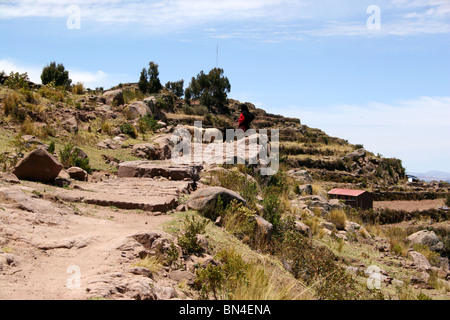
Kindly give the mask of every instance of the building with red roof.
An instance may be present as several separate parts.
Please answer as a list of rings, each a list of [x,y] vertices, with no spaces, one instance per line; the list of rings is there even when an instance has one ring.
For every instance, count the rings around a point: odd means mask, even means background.
[[[345,204],[349,205],[355,208],[360,208],[364,210],[373,209],[373,195],[369,192],[364,190],[344,189],[339,188],[335,188],[328,192],[328,195],[333,199],[337,199],[341,200],[345,202]]]

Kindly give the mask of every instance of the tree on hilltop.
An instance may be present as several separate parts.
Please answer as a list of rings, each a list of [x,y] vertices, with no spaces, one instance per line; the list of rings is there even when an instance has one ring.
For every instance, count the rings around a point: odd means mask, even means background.
[[[43,70],[41,74],[41,78],[42,84],[46,85],[52,83],[56,86],[63,86],[67,88],[71,85],[72,80],[69,77],[69,71],[65,70],[65,68],[63,64],[56,65],[56,62],[52,61],[50,64],[43,68]]]
[[[198,74],[196,78],[192,77],[189,87],[189,91],[192,95],[193,98],[200,98],[200,103],[208,107],[212,107],[214,106],[223,109],[227,102],[227,93],[229,93],[231,89],[230,83],[227,77],[224,76],[224,70],[220,68],[213,68],[207,75],[202,71]]]
[[[159,78],[158,64],[154,63],[155,62],[150,62],[149,65],[148,75],[149,79],[148,86],[148,92],[151,93],[158,93],[162,88]]]
[[[138,83],[138,87],[141,92],[145,94],[148,90],[148,74],[146,68],[143,68],[140,77],[140,79]]]

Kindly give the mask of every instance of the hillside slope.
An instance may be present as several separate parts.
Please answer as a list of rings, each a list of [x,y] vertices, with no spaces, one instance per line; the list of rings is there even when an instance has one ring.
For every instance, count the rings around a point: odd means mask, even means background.
[[[154,95],[144,95],[137,88],[137,84],[123,84],[103,92],[74,87],[69,90],[30,83],[25,87],[1,78],[0,83],[0,163],[3,171],[0,176],[0,280],[7,290],[2,290],[4,299],[371,299],[448,299],[450,290],[448,260],[450,248],[448,212],[437,208],[421,211],[358,210],[328,197],[327,192],[334,188],[364,189],[372,192],[377,200],[404,200],[443,199],[449,192],[449,184],[407,184],[401,160],[385,158],[303,124],[297,119],[270,114],[245,101],[256,117],[251,126],[255,129],[279,129],[280,169],[273,177],[260,175],[261,164],[175,164],[169,160],[175,143],[170,139],[175,129],[186,128],[190,131],[194,121],[202,121],[203,128],[236,128],[240,102],[228,98],[226,114],[218,113],[195,100],[184,101],[165,89]],[[29,181],[21,177],[18,169],[35,149],[44,150],[65,168],[49,182]],[[367,289],[367,279],[377,279],[382,284],[373,290]],[[35,174],[45,171],[38,163],[27,163]],[[416,232],[427,232],[428,244]],[[193,205],[195,197],[202,199],[202,206]],[[370,271],[377,267],[374,278]],[[205,191],[209,196],[197,196]]]

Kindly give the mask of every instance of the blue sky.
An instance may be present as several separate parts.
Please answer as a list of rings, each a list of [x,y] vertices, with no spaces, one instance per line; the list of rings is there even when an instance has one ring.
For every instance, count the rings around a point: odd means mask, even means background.
[[[74,82],[82,82],[89,87],[110,87],[122,82],[137,82],[141,70],[151,61],[158,63],[162,83],[184,79],[186,83],[201,70],[208,71],[216,66],[216,49],[218,45],[218,67],[223,68],[231,83],[230,98],[251,102],[271,113],[300,118],[302,123],[357,144],[363,144],[368,151],[402,159],[408,172],[421,172],[432,170],[450,171],[450,0],[411,0],[371,1],[251,0],[246,1],[162,0],[153,1],[121,0],[59,0],[28,0],[0,1],[0,70],[27,72],[32,80],[38,82],[43,67],[51,61],[64,64]]]

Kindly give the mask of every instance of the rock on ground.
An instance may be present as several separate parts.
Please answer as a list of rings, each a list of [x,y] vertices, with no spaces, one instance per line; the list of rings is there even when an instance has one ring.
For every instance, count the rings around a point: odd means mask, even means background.
[[[52,182],[57,177],[59,173],[63,168],[62,164],[52,155],[45,150],[41,149],[35,149],[24,157],[21,161],[17,164],[12,173],[22,180],[26,180],[42,182]]]
[[[207,187],[198,190],[194,193],[191,196],[188,203],[189,208],[196,210],[200,210],[214,207],[216,205],[219,195],[224,206],[235,200],[246,205],[246,201],[237,193],[231,190],[221,187]]]
[[[408,238],[412,243],[421,244],[429,246],[432,251],[440,251],[444,249],[444,244],[440,241],[438,237],[435,233],[434,231],[422,230],[415,233],[411,234]]]

